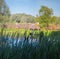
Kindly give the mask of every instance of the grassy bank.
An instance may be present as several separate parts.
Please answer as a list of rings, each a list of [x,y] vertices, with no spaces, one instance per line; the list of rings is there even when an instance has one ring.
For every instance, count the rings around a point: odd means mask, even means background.
[[[17,29],[5,29],[2,31],[1,29],[0,34],[0,59],[60,59],[60,31],[45,31],[47,30],[41,31],[31,30]],[[23,32],[23,34],[20,33]],[[21,38],[22,35],[23,38]],[[12,31],[11,33],[9,32]],[[29,37],[30,35],[30,39]]]

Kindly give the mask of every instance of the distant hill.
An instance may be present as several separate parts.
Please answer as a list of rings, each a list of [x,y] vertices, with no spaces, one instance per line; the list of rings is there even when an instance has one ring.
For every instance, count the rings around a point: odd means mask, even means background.
[[[29,15],[22,13],[24,14],[12,14],[10,17],[10,21],[13,22],[26,23],[31,23],[35,22],[35,17],[31,15]]]

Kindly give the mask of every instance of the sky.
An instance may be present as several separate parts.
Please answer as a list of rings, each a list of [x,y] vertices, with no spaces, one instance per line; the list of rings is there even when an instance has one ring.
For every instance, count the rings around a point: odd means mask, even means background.
[[[29,14],[34,16],[38,15],[38,12],[42,5],[45,6],[46,6],[53,9],[53,12],[55,16],[60,16],[60,0],[5,0],[10,10],[11,14],[22,13],[24,13]]]

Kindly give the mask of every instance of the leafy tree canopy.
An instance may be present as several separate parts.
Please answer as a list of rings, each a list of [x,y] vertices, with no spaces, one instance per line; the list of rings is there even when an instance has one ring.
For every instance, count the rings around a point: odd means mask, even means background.
[[[53,14],[53,10],[49,8],[46,6],[41,6],[41,8],[39,10],[39,16],[36,18],[40,20],[38,22],[40,23],[40,27],[43,27],[48,26],[48,25],[50,21],[51,15]]]
[[[0,23],[5,22],[7,20],[5,19],[9,17],[7,16],[10,16],[10,12],[8,6],[5,1],[6,0],[0,0]]]
[[[47,16],[47,17],[52,15],[53,14],[53,10],[45,6],[42,6],[39,11],[39,15],[42,16]]]

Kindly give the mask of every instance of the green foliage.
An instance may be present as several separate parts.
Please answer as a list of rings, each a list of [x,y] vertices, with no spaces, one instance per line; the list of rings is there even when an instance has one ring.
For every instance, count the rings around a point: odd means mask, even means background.
[[[40,10],[39,9],[39,14],[42,16],[40,17],[41,19],[40,23],[42,23],[47,27],[48,27],[49,21],[53,12],[51,11],[53,10],[45,6],[42,6]]]
[[[39,15],[43,16],[43,15],[48,17],[52,15],[53,13],[52,9],[49,8],[45,6],[42,6],[40,10],[39,11]]]
[[[55,16],[51,17],[51,21],[50,19],[51,22],[50,23],[56,24],[60,24],[60,17]]]
[[[35,22],[34,19],[35,21],[35,17],[30,15],[24,14],[13,14],[12,16],[11,14],[10,21],[15,23],[19,21],[21,23],[31,23]]]
[[[39,33],[38,36],[40,37],[38,41],[38,39],[34,42],[32,38],[31,43],[29,43],[28,38],[24,37],[25,34],[26,36],[26,32],[27,32],[26,30],[24,35],[23,34],[24,40],[24,41],[20,41],[18,44],[18,40],[23,40],[22,38],[20,39],[18,38],[20,38],[19,33],[20,32],[16,33],[18,32],[15,33],[15,31],[10,38],[9,34],[5,35],[4,34],[1,36],[0,37],[0,59],[60,59],[60,39],[59,41],[60,37],[59,34],[60,36],[60,31],[51,31],[53,32],[49,31],[39,31],[41,32],[37,31],[32,31],[31,30],[32,34],[29,34],[33,37],[32,35],[33,34],[37,33],[35,34]],[[3,29],[3,33],[4,31],[6,29]],[[48,35],[46,34],[51,33]],[[2,33],[1,31],[0,35]],[[15,41],[15,45],[14,43]]]
[[[54,16],[52,16],[53,12],[54,11],[46,6],[41,6],[41,8],[39,10],[39,16],[36,17],[35,22],[39,22],[41,28],[48,27],[50,23],[51,24],[60,24],[60,17]]]
[[[5,1],[6,0],[0,0],[0,14],[5,15],[9,15],[10,13],[9,14],[9,9]]]
[[[0,13],[0,21],[2,24],[3,20],[3,17]]]
[[[4,23],[9,21],[10,12],[8,7],[5,1],[6,0],[0,0],[0,23]]]

